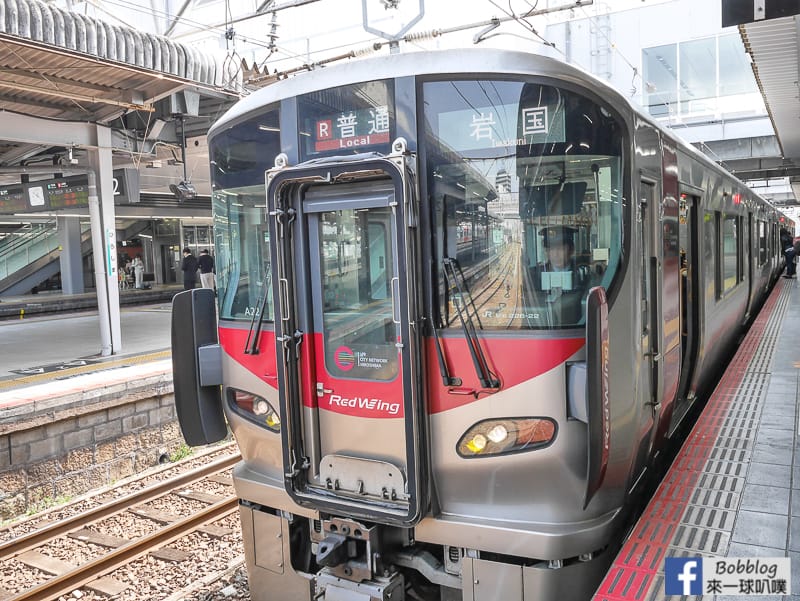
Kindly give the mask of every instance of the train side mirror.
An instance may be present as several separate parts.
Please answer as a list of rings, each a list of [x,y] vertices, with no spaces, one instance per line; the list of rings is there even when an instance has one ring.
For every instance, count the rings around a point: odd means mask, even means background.
[[[215,298],[212,289],[194,289],[179,293],[174,297],[172,305],[171,336],[174,390],[176,411],[184,438],[190,446],[206,445],[224,439],[228,432],[222,406],[221,384],[222,380],[222,351],[218,343]]]

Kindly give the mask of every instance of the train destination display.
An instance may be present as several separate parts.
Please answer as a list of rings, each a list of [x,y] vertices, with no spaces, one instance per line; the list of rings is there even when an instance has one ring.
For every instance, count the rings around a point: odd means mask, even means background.
[[[373,108],[348,111],[316,120],[314,127],[314,151],[319,152],[367,147],[388,143],[390,139],[390,118],[388,106],[379,106]]]

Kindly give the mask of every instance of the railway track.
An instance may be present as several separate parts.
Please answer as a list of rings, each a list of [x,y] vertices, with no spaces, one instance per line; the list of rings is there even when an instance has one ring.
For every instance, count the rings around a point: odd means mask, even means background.
[[[479,283],[480,289],[472,291],[472,302],[483,325],[511,329],[518,328],[522,324],[530,326],[529,319],[522,310],[524,306],[523,297],[526,276],[523,272],[521,252],[519,245],[515,243],[506,248],[503,252],[503,256],[499,258],[489,274],[484,278],[475,282],[470,282],[471,287]]]
[[[148,555],[167,562],[178,562],[188,559],[189,553],[169,547],[171,543],[200,532],[219,538],[229,534],[228,529],[208,525],[229,518],[235,522],[238,503],[228,471],[240,458],[238,453],[226,455],[207,464],[156,483],[17,537],[0,543],[0,572],[22,574],[16,581],[27,580],[34,584],[18,586],[12,591],[0,589],[0,598],[10,601],[57,599],[84,587],[90,592],[87,598],[126,598],[123,592],[131,587],[131,577],[115,578],[115,572]],[[57,557],[53,549],[73,549],[70,555],[82,559],[77,563],[68,562]],[[124,523],[123,530],[146,533],[131,538],[119,536],[120,523]],[[144,598],[141,594],[129,592],[127,598]]]

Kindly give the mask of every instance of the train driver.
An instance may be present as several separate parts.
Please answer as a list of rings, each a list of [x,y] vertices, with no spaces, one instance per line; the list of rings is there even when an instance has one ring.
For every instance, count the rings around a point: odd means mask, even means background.
[[[566,289],[573,289],[579,287],[579,280],[585,279],[585,273],[576,265],[575,256],[575,239],[576,229],[568,226],[555,226],[543,229],[539,233],[542,238],[542,244],[545,250],[547,260],[542,266],[542,272],[547,273],[559,273],[570,274],[562,276],[549,276],[554,284],[562,284],[555,287]]]
[[[546,293],[547,302],[551,304],[553,309],[558,309],[564,323],[571,322],[577,323],[581,318],[581,302],[587,279],[587,271],[585,267],[580,267],[576,264],[575,255],[575,239],[576,229],[566,226],[556,226],[543,229],[539,232],[546,255],[546,261],[539,265],[538,282],[540,289]]]

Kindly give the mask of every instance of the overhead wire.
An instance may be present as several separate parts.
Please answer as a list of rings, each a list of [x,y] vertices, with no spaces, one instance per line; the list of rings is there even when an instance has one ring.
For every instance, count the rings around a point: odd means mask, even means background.
[[[147,8],[128,0],[104,0],[103,4],[112,5],[146,15],[153,15],[153,14],[167,18],[173,18],[175,15],[164,10],[153,8]],[[193,29],[198,33],[217,33],[224,35],[226,31],[222,28],[209,26],[198,21],[181,16],[181,23],[186,25]],[[241,36],[242,42],[267,49],[268,45],[252,38]],[[123,22],[107,10],[103,9],[103,12],[110,15],[118,21]],[[267,15],[269,13],[265,12],[258,15],[253,15],[253,18]],[[126,22],[122,24],[129,26]]]
[[[595,17],[587,13],[586,8],[580,7],[585,17],[592,22],[598,32],[605,38],[609,45],[632,70],[631,91],[631,98],[636,94],[637,90],[635,83],[636,78],[639,74],[638,67],[635,66],[616,45],[599,25]]]
[[[255,46],[269,51],[271,56],[277,52],[285,56],[285,60],[303,60],[305,56],[272,42],[265,43],[247,36],[237,35],[238,39],[244,44]],[[104,0],[104,3],[147,15],[154,14],[167,18],[173,18],[172,13],[154,8],[150,10],[136,4],[130,0]],[[182,16],[181,23],[190,27],[198,33],[216,33],[224,36],[229,27],[222,28],[207,25],[198,21]],[[311,55],[325,53],[345,47],[352,47],[352,43],[321,49],[310,54]],[[253,14],[251,18],[258,18],[271,13],[265,9],[261,14]],[[233,20],[231,11],[231,16],[226,18],[226,23]],[[263,59],[260,64],[261,68],[267,59]],[[267,2],[264,6],[268,6],[271,2]],[[111,13],[104,9],[107,14]],[[114,18],[119,21],[119,17]]]
[[[491,0],[487,0],[504,14],[505,18],[494,17],[489,20],[445,28],[434,29],[421,32],[411,32],[398,40],[418,46],[417,42],[441,36],[448,33],[452,33],[476,28],[482,26],[489,26],[482,33],[478,34],[474,43],[493,37],[501,35],[508,35],[528,41],[533,41],[552,48],[558,53],[566,58],[564,51],[540,34],[526,19],[533,16],[538,16],[568,9],[578,8],[592,4],[594,0],[573,0],[572,4],[538,10],[538,0],[532,4],[529,0],[524,0],[530,8],[521,15],[514,14],[513,7],[510,13]],[[308,70],[320,65],[378,50],[388,43],[383,41],[374,41],[370,48],[359,50],[280,72],[273,73],[269,78],[279,78],[303,70]],[[484,35],[497,27],[502,21],[515,20],[529,33],[533,34],[538,39],[534,40],[509,32],[502,32],[489,35]],[[306,53],[306,57],[327,52],[331,48]],[[352,47],[352,44],[344,44],[334,48]]]
[[[255,63],[259,71],[263,68],[267,61],[276,54],[281,54],[280,60],[297,60],[305,63],[298,67],[274,73],[270,77],[281,77],[298,71],[307,70],[335,61],[359,56],[376,51],[385,45],[383,41],[378,41],[374,38],[365,40],[364,44],[369,46],[324,59],[310,62],[309,58],[344,48],[353,48],[353,42],[323,48],[310,52],[300,53],[275,43],[277,36],[270,36],[270,41],[265,43],[255,39],[237,34],[238,40],[245,44],[265,49],[269,52],[266,57]],[[509,1],[509,11],[490,0],[493,5],[511,19],[516,21],[529,33],[538,39],[531,40],[509,32],[488,35],[481,39],[487,39],[496,35],[509,35],[530,41],[536,41],[552,48],[563,56],[565,54],[561,49],[538,33],[531,23],[526,20],[538,6],[538,0],[532,3],[528,0],[524,0],[530,9],[517,16]],[[262,12],[240,18],[234,19],[230,3],[226,0],[225,6],[226,16],[226,28],[207,25],[182,15],[180,19],[181,24],[195,30],[196,33],[218,33],[224,35],[231,29],[229,25],[233,20],[240,21],[276,13],[267,9],[275,0],[265,0],[259,8]],[[143,14],[161,16],[167,19],[174,19],[175,15],[155,7],[148,9],[136,4],[131,0],[105,0],[103,4],[115,6]],[[478,23],[464,26],[433,30],[424,34],[408,34],[401,41],[418,46],[423,39],[478,26]],[[580,7],[582,1],[590,4],[592,0],[576,0],[575,7]],[[96,7],[118,20],[120,20],[105,8]]]
[[[509,1],[509,9],[508,11],[493,0],[486,0],[491,4],[525,29],[530,33],[540,39],[543,44],[558,50],[555,44],[549,41],[541,35],[537,31],[532,24],[525,19],[534,9],[526,12],[525,15],[519,16],[512,9],[510,0]],[[484,39],[487,39],[500,34],[493,34],[495,35],[485,37]]]
[[[230,0],[225,0],[225,21],[226,27],[225,31],[226,49],[227,55],[223,63],[222,69],[223,81],[223,87],[228,88],[235,82],[242,71],[242,59],[236,50],[235,38],[236,34],[232,25],[233,17],[230,6]],[[230,79],[226,81],[225,78],[230,71]],[[233,65],[234,69],[230,69]]]

